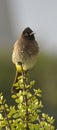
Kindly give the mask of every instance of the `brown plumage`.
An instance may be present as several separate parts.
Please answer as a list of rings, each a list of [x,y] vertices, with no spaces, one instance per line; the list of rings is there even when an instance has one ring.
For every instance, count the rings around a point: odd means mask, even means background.
[[[12,57],[12,62],[16,65],[20,63],[21,63],[23,67],[23,71],[24,69],[25,71],[33,67],[36,61],[39,50],[38,44],[35,39],[34,33],[28,26],[22,33],[20,37],[16,42],[14,45],[14,47]],[[18,74],[19,75],[21,74],[18,72],[16,72],[16,75],[14,83],[18,82],[17,81]],[[14,91],[13,88],[15,87],[12,87],[13,92]]]

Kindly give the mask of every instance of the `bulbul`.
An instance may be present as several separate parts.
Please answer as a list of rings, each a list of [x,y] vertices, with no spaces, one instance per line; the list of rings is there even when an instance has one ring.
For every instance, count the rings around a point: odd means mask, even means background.
[[[12,92],[13,92],[17,91],[15,86],[14,85],[18,80],[18,76],[19,76],[21,72],[19,70],[20,66],[22,66],[23,70],[26,71],[33,67],[36,61],[39,50],[38,44],[36,40],[35,39],[34,33],[31,29],[31,28],[28,27],[24,29],[21,35],[17,41],[15,42],[12,55],[12,62],[15,64],[16,68],[16,74],[13,86],[12,87]]]

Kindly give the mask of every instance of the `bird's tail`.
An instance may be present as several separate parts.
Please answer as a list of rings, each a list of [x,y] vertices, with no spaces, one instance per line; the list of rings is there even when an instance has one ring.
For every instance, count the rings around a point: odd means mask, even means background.
[[[11,92],[14,93],[18,93],[19,91],[19,90],[18,88],[17,90],[15,85],[18,81],[18,77],[22,75],[22,73],[21,73],[16,70],[16,74],[15,77],[12,88],[11,87]]]

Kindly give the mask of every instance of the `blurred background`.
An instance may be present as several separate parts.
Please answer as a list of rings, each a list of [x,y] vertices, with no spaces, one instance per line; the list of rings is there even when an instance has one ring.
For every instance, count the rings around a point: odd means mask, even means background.
[[[42,90],[42,99],[44,107],[43,112],[47,113],[55,118],[55,124],[57,128],[57,125],[57,86],[57,0],[23,0],[0,0],[0,92],[3,92],[4,96],[7,100],[7,103],[10,104],[10,103],[13,104],[13,100],[11,98],[11,94],[10,90],[14,79],[15,73],[15,67],[12,62],[11,59],[11,58],[13,47],[14,42],[16,41],[21,33],[25,27],[29,26],[36,34],[35,37],[38,42],[40,50],[37,61],[37,63],[34,68],[30,71],[30,76],[31,80],[35,79],[36,80],[36,84],[35,87],[37,88],[41,88]]]

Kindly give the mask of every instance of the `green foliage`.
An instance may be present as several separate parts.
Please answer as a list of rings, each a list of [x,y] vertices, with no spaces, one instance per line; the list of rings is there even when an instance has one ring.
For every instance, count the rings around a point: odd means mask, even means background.
[[[14,106],[10,106],[12,105],[8,106],[6,102],[6,101],[3,96],[1,92],[0,95],[0,130],[55,130],[54,124],[53,126],[54,121],[53,117],[49,117],[48,114],[42,113],[41,112],[42,106],[43,108],[42,101],[40,99],[41,95],[42,96],[41,92],[43,92],[39,89],[33,89],[33,87],[35,83],[35,81],[31,81],[29,84],[28,79],[25,75],[20,75],[22,76],[18,77],[18,83],[15,84],[15,88],[19,90],[19,92],[12,95],[12,97],[15,101],[16,105]],[[31,94],[30,89],[32,89],[32,93]]]

